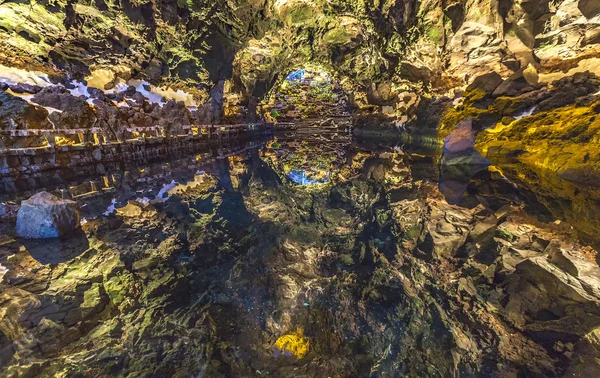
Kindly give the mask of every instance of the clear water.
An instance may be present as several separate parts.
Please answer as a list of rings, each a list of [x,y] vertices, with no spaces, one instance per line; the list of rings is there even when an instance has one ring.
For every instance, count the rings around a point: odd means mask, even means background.
[[[552,235],[574,243],[595,244],[593,215],[581,221],[580,215],[593,213],[592,201],[583,203],[579,195],[561,198],[548,191],[545,181],[558,179],[546,173],[519,181],[519,167],[503,167],[504,177],[495,166],[438,167],[439,151],[393,142],[357,141],[345,136],[329,139],[280,135],[276,140],[264,140],[249,146],[239,145],[227,156],[211,148],[197,155],[137,164],[108,166],[105,174],[94,176],[55,171],[42,178],[5,181],[3,200],[16,200],[42,188],[66,196],[79,196],[84,220],[81,231],[64,240],[26,241],[15,238],[12,222],[3,222],[0,246],[0,364],[5,375],[167,377],[327,377],[482,376],[518,371],[522,376],[562,374],[570,363],[555,349],[556,341],[575,342],[570,334],[539,335],[522,331],[530,324],[566,316],[553,308],[527,315],[522,325],[505,294],[521,273],[500,270],[490,278],[480,273],[503,257],[492,251],[499,237],[519,249],[521,237],[535,235],[527,249],[541,255]],[[465,239],[457,243],[465,231],[480,226],[493,236]],[[518,351],[537,353],[538,359],[523,362]],[[508,329],[515,333],[513,345],[499,335]],[[579,188],[588,200],[595,195],[591,188]],[[492,214],[496,221],[486,229]]]

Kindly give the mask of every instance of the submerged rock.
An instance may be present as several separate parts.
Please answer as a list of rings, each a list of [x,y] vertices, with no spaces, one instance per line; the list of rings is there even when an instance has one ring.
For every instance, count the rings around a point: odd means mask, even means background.
[[[17,236],[30,239],[41,238],[53,238],[67,235],[79,227],[80,223],[80,216],[77,202],[69,200],[62,200],[55,196],[47,192],[41,192],[24,201],[23,201],[17,215]]]

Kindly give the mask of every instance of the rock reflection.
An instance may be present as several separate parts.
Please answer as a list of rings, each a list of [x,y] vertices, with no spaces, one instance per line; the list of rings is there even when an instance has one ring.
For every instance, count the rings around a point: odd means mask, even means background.
[[[89,243],[85,234],[82,230],[78,229],[66,238],[38,239],[26,239],[20,240],[24,247],[36,261],[43,265],[64,263],[78,256],[84,252],[89,248]]]
[[[282,138],[206,164],[199,180],[198,165],[189,165],[187,174],[147,170],[143,181],[126,178],[106,196],[133,207],[103,216],[106,206],[94,206],[95,198],[86,199],[87,222],[81,226],[89,245],[63,250],[77,252],[62,259],[11,239],[0,243],[0,264],[5,267],[0,287],[0,363],[9,376],[129,376],[279,377],[452,376],[556,376],[595,363],[600,317],[600,284],[594,249],[582,246],[558,225],[532,186],[514,185],[495,168],[468,167],[451,171],[438,165],[438,155],[410,146],[376,147],[345,142],[299,141]],[[329,179],[319,185],[301,186],[289,179],[289,171],[317,166]],[[175,180],[163,201],[153,201],[170,180]]]

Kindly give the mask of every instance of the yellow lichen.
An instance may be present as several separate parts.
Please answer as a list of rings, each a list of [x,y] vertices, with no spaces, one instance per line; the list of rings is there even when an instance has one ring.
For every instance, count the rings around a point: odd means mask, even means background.
[[[481,109],[470,106],[466,106],[453,107],[449,108],[445,113],[442,119],[439,131],[439,137],[442,139],[449,135],[454,129],[459,122],[467,118],[470,118],[474,120],[482,119],[485,117],[493,117],[495,114],[491,111],[487,109]]]
[[[296,330],[289,333],[278,338],[275,343],[274,347],[285,355],[291,354],[299,359],[303,358],[309,351],[310,343],[309,339],[305,337],[302,328],[297,328]]]
[[[510,115],[522,109],[523,107],[523,100],[519,97],[514,97],[502,96],[495,99],[494,103],[492,104],[492,108],[500,114],[504,116]]]
[[[588,105],[572,105],[537,113],[512,122],[509,126],[499,124],[477,134],[475,148],[497,166],[508,179],[521,187],[528,188],[537,195],[538,201],[542,202],[558,219],[567,220],[580,234],[594,236],[600,226],[600,215],[597,210],[597,204],[600,199],[597,183],[600,176],[600,121],[598,114],[600,100]]]

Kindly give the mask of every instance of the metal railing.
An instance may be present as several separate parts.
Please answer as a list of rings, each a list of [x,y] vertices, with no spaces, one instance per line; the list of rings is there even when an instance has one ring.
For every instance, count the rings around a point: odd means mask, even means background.
[[[263,130],[267,131],[274,128],[273,123],[244,123],[242,124],[216,125],[185,125],[180,128],[173,128],[169,130],[161,126],[135,127],[127,127],[122,130],[121,135],[115,135],[99,128],[81,129],[37,129],[15,130],[0,130],[0,152],[28,149],[41,149],[68,146],[101,145],[135,141],[156,140],[167,138],[187,137],[198,138],[227,137],[244,133]],[[20,147],[10,147],[5,145],[2,136],[12,138],[43,137],[42,145],[24,148]]]

